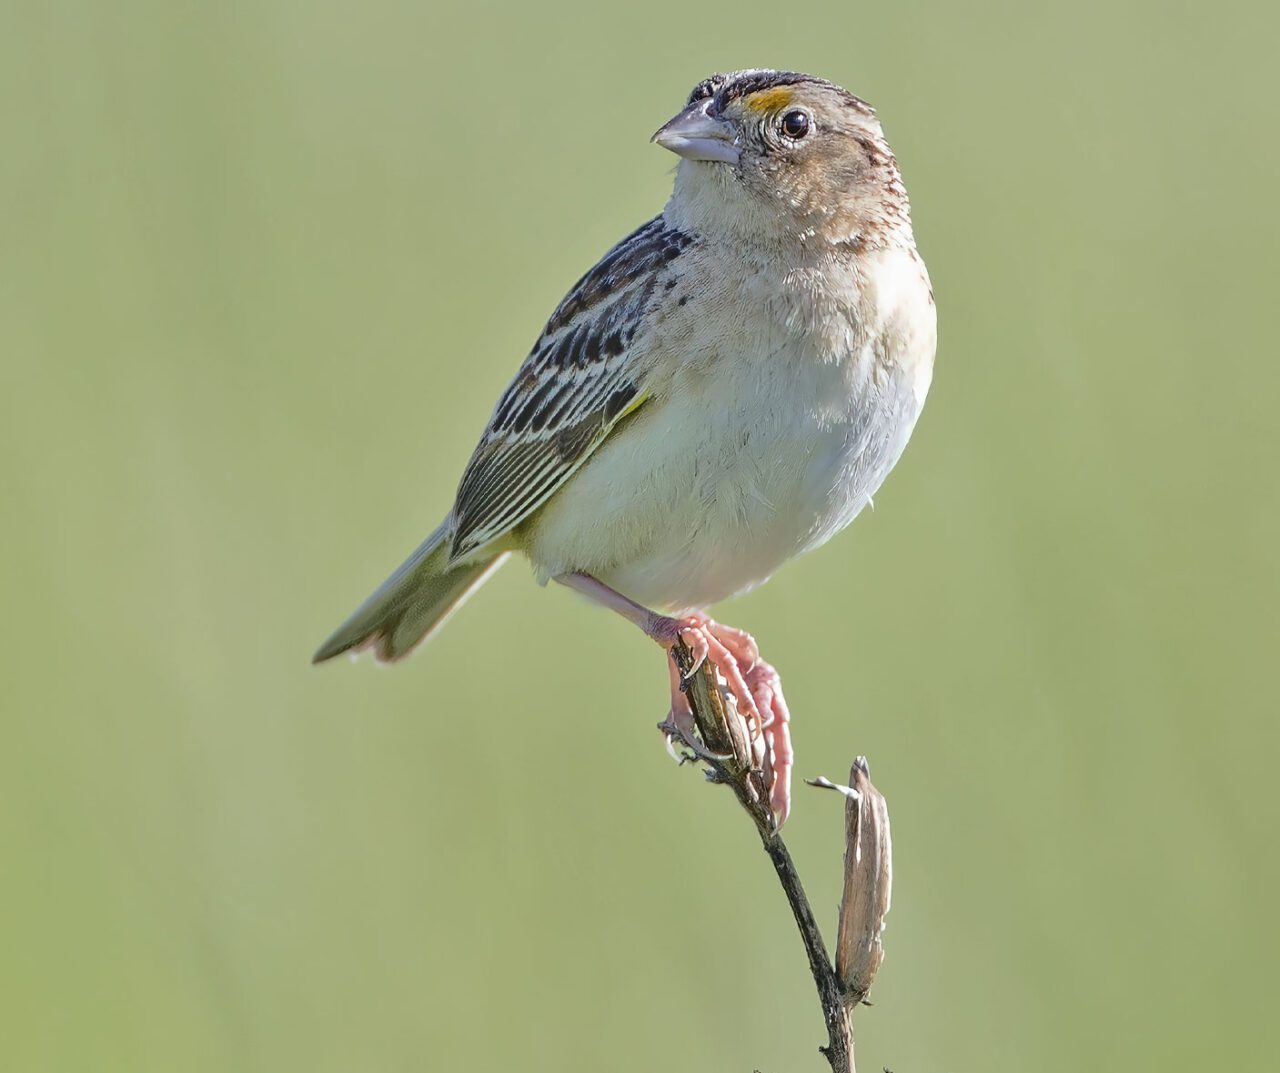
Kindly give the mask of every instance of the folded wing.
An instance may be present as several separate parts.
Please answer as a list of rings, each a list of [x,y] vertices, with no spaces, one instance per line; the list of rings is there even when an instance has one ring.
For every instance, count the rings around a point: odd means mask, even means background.
[[[457,560],[509,532],[539,508],[591,454],[623,417],[637,409],[646,400],[644,372],[635,355],[643,343],[646,322],[655,315],[680,255],[691,242],[687,235],[665,225],[659,216],[623,240],[574,286],[549,320],[539,340],[499,402],[461,480],[455,504],[451,559]]]

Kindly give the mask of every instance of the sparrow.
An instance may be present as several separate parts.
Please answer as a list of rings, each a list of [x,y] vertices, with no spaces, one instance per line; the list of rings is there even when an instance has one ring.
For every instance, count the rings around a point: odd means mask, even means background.
[[[434,633],[513,551],[525,554],[541,584],[552,579],[616,611],[668,651],[672,721],[687,727],[691,715],[670,650],[679,638],[713,665],[766,744],[772,809],[779,824],[788,817],[792,758],[788,710],[777,673],[748,634],[709,618],[706,606],[759,587],[785,562],[827,542],[867,505],[907,445],[931,384],[937,317],[928,274],[915,245],[907,191],[874,109],[831,81],[796,72],[753,69],[713,75],[695,85],[684,108],[651,138],[679,158],[671,197],[661,213],[615,245],[563,298],[500,400],[461,478],[452,509],[432,535],[319,647],[314,662],[366,647],[381,661],[398,660]]]

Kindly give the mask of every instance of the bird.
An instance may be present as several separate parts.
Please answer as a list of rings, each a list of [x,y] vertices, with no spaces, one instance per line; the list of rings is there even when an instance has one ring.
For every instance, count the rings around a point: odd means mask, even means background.
[[[527,557],[539,582],[556,581],[619,613],[667,651],[674,725],[687,726],[691,714],[671,648],[684,640],[699,663],[708,659],[767,744],[770,804],[779,826],[790,811],[791,719],[778,676],[750,634],[711,619],[705,608],[763,585],[786,561],[826,543],[865,508],[903,453],[932,383],[937,317],[930,278],[914,239],[908,193],[874,108],[827,79],[792,71],[745,69],[704,78],[651,140],[678,157],[672,192],[662,212],[620,241],[567,292],[498,402],[461,478],[452,508],[436,530],[317,650],[314,663],[370,647],[379,661],[397,661],[433,634],[514,551]]]

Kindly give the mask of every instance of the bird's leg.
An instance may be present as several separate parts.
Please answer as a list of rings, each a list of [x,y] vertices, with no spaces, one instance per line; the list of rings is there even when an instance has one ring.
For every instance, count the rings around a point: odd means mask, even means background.
[[[622,615],[665,649],[672,671],[672,701],[670,724],[693,746],[687,732],[691,723],[691,714],[678,671],[674,670],[671,648],[681,639],[694,655],[694,671],[708,659],[723,677],[740,710],[764,740],[772,807],[781,824],[789,813],[792,754],[789,727],[790,716],[782,694],[780,679],[773,667],[760,659],[758,647],[749,633],[718,623],[702,612],[678,617],[664,616],[643,607],[586,573],[569,573],[554,579]]]
[[[680,617],[665,616],[647,609],[589,575],[581,573],[559,575],[555,580],[616,611],[668,651],[680,640],[689,646],[694,658],[694,671],[709,659],[723,676],[739,707],[757,727],[763,727],[763,719],[744,674],[744,661],[749,671],[759,657],[754,642],[746,633],[721,626],[700,612]]]

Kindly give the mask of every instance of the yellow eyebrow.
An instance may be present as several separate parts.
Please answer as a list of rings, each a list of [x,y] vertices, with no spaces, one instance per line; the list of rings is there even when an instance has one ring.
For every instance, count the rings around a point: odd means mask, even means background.
[[[781,109],[790,103],[793,97],[791,87],[779,86],[758,91],[746,97],[743,103],[747,109],[761,114],[773,112]]]

